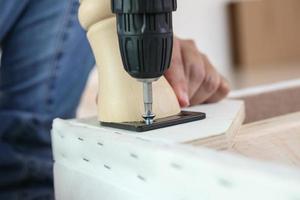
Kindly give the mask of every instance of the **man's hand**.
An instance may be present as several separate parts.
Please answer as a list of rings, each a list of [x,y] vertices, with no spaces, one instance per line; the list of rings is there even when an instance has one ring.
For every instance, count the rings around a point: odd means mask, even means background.
[[[213,66],[209,61],[207,57],[198,50],[193,40],[183,40],[175,37],[174,42],[173,55],[170,68],[165,74],[166,78],[169,82],[176,94],[179,102],[182,107],[186,107],[191,105],[195,105],[203,103],[209,103],[216,102],[226,97],[229,91],[229,85],[227,81],[217,72]]]

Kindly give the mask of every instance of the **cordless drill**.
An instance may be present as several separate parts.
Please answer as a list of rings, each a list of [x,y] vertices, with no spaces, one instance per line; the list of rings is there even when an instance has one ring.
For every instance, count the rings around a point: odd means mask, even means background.
[[[117,27],[120,51],[123,63],[125,69],[129,75],[143,83],[144,103],[145,113],[143,116],[144,120],[147,125],[151,125],[154,121],[155,115],[152,110],[152,104],[153,100],[152,93],[152,83],[160,78],[166,71],[169,68],[172,55],[173,39],[172,12],[177,9],[177,4],[176,0],[112,0],[112,11],[116,14],[117,22]]]

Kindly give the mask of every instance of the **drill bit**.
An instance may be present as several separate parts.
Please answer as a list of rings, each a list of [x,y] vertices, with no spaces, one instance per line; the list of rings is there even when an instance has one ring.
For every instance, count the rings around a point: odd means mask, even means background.
[[[143,82],[143,88],[144,100],[144,104],[145,114],[143,115],[144,121],[146,125],[150,125],[153,124],[155,116],[155,115],[152,111],[153,98],[152,93],[152,82],[150,81],[147,81]]]

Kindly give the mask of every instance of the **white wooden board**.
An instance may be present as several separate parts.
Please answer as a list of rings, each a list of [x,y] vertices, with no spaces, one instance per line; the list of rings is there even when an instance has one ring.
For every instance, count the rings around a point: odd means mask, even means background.
[[[155,141],[159,141],[167,143],[185,143],[194,142],[202,139],[207,138],[225,135],[229,131],[231,132],[227,134],[232,134],[237,130],[231,128],[234,122],[238,121],[238,123],[233,125],[236,127],[240,127],[243,121],[244,117],[244,105],[243,101],[237,100],[225,100],[219,103],[203,105],[198,106],[186,109],[187,110],[199,112],[205,112],[207,116],[206,120],[197,121],[193,122],[169,127],[151,131],[140,133],[118,129],[100,126],[98,120],[94,118],[78,120],[72,120],[68,122],[72,124],[78,126],[82,126],[103,132],[117,133],[126,135],[132,137],[138,137],[145,140]]]
[[[68,200],[99,199],[112,200],[119,199],[122,195],[124,200],[135,199],[180,200],[206,199],[217,200],[221,199],[240,200],[266,199],[279,200],[296,200],[300,198],[300,171],[295,169],[275,166],[271,164],[261,163],[244,158],[210,150],[183,145],[166,143],[161,141],[153,141],[145,140],[139,137],[131,137],[127,134],[122,134],[100,130],[90,125],[79,125],[73,122],[61,120],[56,120],[53,127],[52,136],[55,165],[54,175],[57,200]]]

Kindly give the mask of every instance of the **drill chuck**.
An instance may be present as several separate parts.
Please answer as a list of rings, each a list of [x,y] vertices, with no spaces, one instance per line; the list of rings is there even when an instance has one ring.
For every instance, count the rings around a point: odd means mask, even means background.
[[[152,79],[161,77],[169,67],[172,55],[173,39],[172,12],[176,10],[177,8],[176,0],[112,0],[112,11],[116,14],[119,43],[122,60],[125,70],[133,77],[139,79]]]

